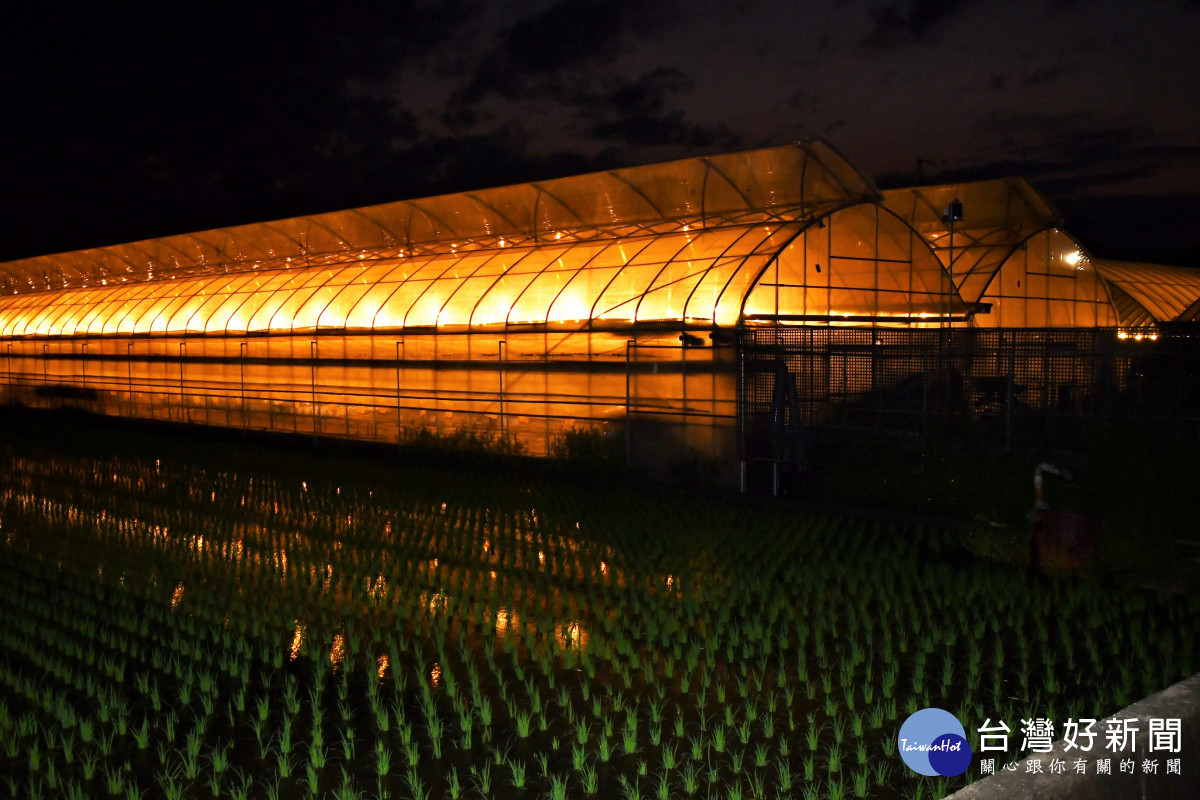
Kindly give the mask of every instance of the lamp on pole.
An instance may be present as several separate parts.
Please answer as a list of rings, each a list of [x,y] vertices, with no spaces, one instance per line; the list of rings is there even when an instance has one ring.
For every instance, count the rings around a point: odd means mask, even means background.
[[[956,198],[943,210],[942,221],[949,225],[949,256],[948,263],[949,283],[947,295],[947,306],[946,323],[949,328],[952,324],[952,297],[955,290],[955,285],[953,280],[954,262],[954,238],[955,223],[963,219],[963,207],[961,202]]]

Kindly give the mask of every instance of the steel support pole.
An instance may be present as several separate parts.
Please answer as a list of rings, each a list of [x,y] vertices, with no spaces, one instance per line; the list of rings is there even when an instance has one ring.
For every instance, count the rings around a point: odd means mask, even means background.
[[[132,382],[132,342],[127,342],[127,376],[128,412],[130,417],[135,416],[134,403],[134,398]]]
[[[400,403],[401,384],[400,383],[400,371],[402,356],[401,350],[404,346],[404,339],[397,339],[396,344],[396,444],[399,445],[403,443],[404,439],[404,421]]]
[[[506,342],[501,340],[498,347],[499,387],[499,408],[501,440],[502,444],[507,445],[507,432],[505,419],[504,398],[504,359]]]
[[[633,339],[626,340],[625,365],[625,412],[626,463],[627,467],[632,467],[632,426],[631,395],[631,350],[634,343]]]
[[[952,299],[955,288],[953,279],[954,259],[954,213],[951,211],[949,222],[949,261],[948,265],[949,283],[947,297],[947,305],[946,328],[952,328]]]
[[[240,391],[240,408],[241,412],[242,430],[245,431],[248,427],[248,416],[246,400],[245,383],[245,365],[248,346],[248,342],[240,342],[239,347]]]
[[[190,415],[184,392],[185,372],[184,362],[186,354],[186,343],[181,342],[179,346],[180,370],[180,398],[181,416],[185,422],[190,422]]]
[[[313,438],[314,446],[317,442],[319,431],[319,415],[317,411],[316,390],[316,384],[315,379],[316,375],[317,353],[317,341],[313,339],[310,343],[310,362],[311,366],[310,375],[311,400],[312,412]]]

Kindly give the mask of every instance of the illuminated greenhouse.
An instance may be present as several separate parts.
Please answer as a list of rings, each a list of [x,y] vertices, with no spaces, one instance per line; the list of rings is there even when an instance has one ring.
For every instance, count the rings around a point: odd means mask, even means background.
[[[930,368],[928,362],[895,361],[887,347],[953,342],[963,330],[1108,329],[1162,318],[1137,277],[1107,279],[1045,201],[1021,179],[883,192],[823,142],[807,142],[187,234],[1,263],[0,333],[8,402],[39,406],[74,405],[104,414],[395,443],[423,435],[470,436],[535,455],[553,452],[570,431],[593,429],[624,440],[629,458],[674,454],[733,464],[757,451],[768,460],[790,459],[780,442],[817,417],[811,399],[849,398]],[[943,219],[943,210],[956,199],[966,211],[953,229]],[[799,345],[812,359],[791,362],[780,354]]]

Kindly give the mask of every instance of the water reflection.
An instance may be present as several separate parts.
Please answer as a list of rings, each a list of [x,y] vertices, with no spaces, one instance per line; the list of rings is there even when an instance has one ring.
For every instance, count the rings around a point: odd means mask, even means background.
[[[289,653],[289,658],[294,661],[300,654],[304,636],[304,626],[297,620],[295,624],[294,634]]]
[[[685,582],[678,571],[630,573],[626,555],[583,535],[575,513],[560,522],[544,509],[502,510],[417,498],[386,501],[366,491],[222,471],[208,471],[132,459],[24,458],[0,453],[0,467],[8,475],[0,507],[6,541],[32,530],[68,531],[49,536],[43,557],[64,562],[63,571],[82,568],[114,583],[125,577],[135,593],[141,584],[171,587],[170,608],[225,627],[231,619],[284,646],[288,659],[298,660],[309,637],[332,642],[328,656],[334,665],[353,658],[381,675],[400,668],[395,656],[380,657],[381,643],[395,632],[427,642],[448,633],[473,649],[497,644],[561,653],[585,651],[613,625],[613,611],[595,588],[646,591],[668,598],[682,598]],[[348,652],[362,641],[367,652]],[[162,598],[162,589],[145,595]]]
[[[579,651],[586,647],[588,639],[588,632],[579,621],[572,621],[555,627],[555,640],[561,649]]]
[[[345,657],[345,638],[343,634],[339,633],[334,636],[331,646],[329,656],[330,661],[333,666],[337,667],[341,665]]]

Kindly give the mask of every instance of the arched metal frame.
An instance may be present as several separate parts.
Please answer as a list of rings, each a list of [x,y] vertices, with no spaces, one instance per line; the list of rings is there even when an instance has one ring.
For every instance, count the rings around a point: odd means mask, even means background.
[[[1095,259],[1093,263],[1096,269],[1109,285],[1122,325],[1135,326],[1151,324],[1157,322],[1194,322],[1200,320],[1200,270],[1193,268],[1102,259]]]
[[[952,276],[962,300],[974,311],[972,325],[988,327],[1089,327],[1117,325],[1117,313],[1106,283],[1094,268],[1088,250],[1063,230],[1061,215],[1023,179],[1006,179],[890,190],[883,192],[883,205],[904,219],[929,245]],[[952,200],[961,201],[964,219],[955,226],[953,244],[942,213]],[[1044,246],[1044,259],[1030,272],[1029,252]]]
[[[140,253],[148,276],[169,252],[173,278],[90,287],[0,298],[0,336],[251,334],[336,330],[373,332],[418,329],[489,330],[548,325],[581,330],[642,322],[729,325],[738,322],[745,296],[784,243],[816,218],[879,199],[872,185],[822,142],[675,162],[223,230],[45,258],[60,263],[105,263],[110,256],[132,265]],[[190,268],[180,260],[185,248],[216,240],[275,258],[249,269],[212,264],[213,253],[199,252]],[[314,257],[313,229],[336,235],[338,247],[349,247],[347,231],[356,231],[355,244],[396,245],[396,230],[404,229],[404,249],[390,253],[379,247]],[[304,259],[278,258],[278,238],[303,245]],[[31,270],[36,259],[2,266],[9,271]],[[374,223],[373,233],[362,227],[364,219]]]
[[[822,142],[807,143],[701,158],[184,235],[0,264],[10,286],[47,280],[53,290],[0,296],[0,336],[233,335],[319,331],[382,332],[411,330],[498,331],[545,326],[570,330],[592,330],[646,323],[729,326],[748,320],[811,324],[929,324],[949,318],[956,324],[1032,327],[1114,325],[1121,321],[1176,318],[1195,302],[1188,274],[1166,278],[1147,268],[1113,267],[1106,281],[1082,246],[1062,230],[1059,214],[1026,182],[1015,179],[875,192],[869,181]],[[940,211],[953,199],[961,199],[967,214],[955,231],[953,251]],[[821,276],[808,273],[810,243],[824,236],[827,263]],[[908,227],[909,242],[901,243],[896,220]]]
[[[542,243],[548,241],[625,238],[680,229],[808,218],[848,198],[873,199],[878,195],[872,184],[824,142],[812,141],[786,146],[675,161],[531,183],[178,235],[120,245],[49,255],[0,264],[8,292],[46,291],[184,276],[213,271],[280,268],[343,263],[357,255],[405,257]]]

